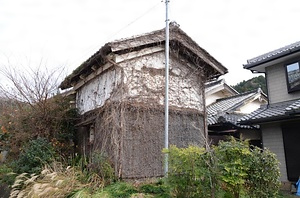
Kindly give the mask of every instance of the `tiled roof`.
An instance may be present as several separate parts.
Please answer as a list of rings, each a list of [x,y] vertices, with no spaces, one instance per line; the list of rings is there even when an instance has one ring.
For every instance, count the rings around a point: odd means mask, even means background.
[[[223,89],[226,89],[233,94],[239,94],[239,92],[237,91],[232,87],[226,84],[225,80],[223,79],[219,79],[221,80],[217,80],[210,82],[205,83],[205,92],[207,93],[219,87],[223,86]]]
[[[256,94],[260,93],[260,88],[259,90],[255,90],[250,92],[248,92],[225,98],[219,99],[214,103],[208,106],[207,109],[207,121],[209,126],[212,125],[219,123],[230,123],[238,127],[243,128],[250,128],[250,126],[243,125],[239,125],[238,120],[242,118],[245,115],[233,113],[235,110],[242,105],[247,101],[253,98]]]
[[[238,107],[244,103],[244,101],[245,101],[253,96],[257,93],[257,90],[249,92],[248,92],[225,98],[219,99],[214,103],[210,105],[207,107],[207,111],[208,115],[215,115],[220,113],[221,112],[229,112],[233,111]]]
[[[292,53],[295,52],[300,51],[300,41],[294,43],[278,49],[272,51],[256,57],[251,59],[247,60],[247,64],[244,65],[244,68],[248,69],[248,68],[276,59]]]
[[[224,83],[224,79],[219,79],[221,80],[218,80],[210,82],[205,83],[205,90],[206,92],[211,90],[212,89],[216,86],[219,86],[223,84]]]
[[[260,123],[263,122],[280,120],[284,119],[291,118],[291,114],[295,113],[299,113],[300,107],[300,100],[298,99],[296,100],[288,101],[267,105],[265,105],[253,112],[241,118],[238,122],[242,124]]]
[[[299,111],[300,109],[300,100],[298,100],[292,104],[285,109],[288,113],[295,112],[295,111]]]
[[[219,114],[210,116],[209,115],[207,119],[208,125],[214,125],[218,123],[220,124],[223,123],[229,123],[236,126],[240,128],[250,128],[250,126],[244,125],[240,125],[237,121],[245,115],[231,113],[231,114],[226,113],[224,114]]]

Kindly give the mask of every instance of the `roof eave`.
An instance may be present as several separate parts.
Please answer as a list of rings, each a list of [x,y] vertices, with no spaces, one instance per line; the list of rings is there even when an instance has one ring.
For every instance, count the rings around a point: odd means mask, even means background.
[[[282,53],[275,55],[270,58],[267,58],[263,60],[252,63],[250,63],[243,65],[243,68],[246,69],[257,72],[265,73],[265,68],[272,65],[291,59],[299,55],[300,55],[300,48],[295,48],[297,49],[292,49]]]
[[[149,46],[158,45],[165,44],[164,29],[151,32],[150,33],[139,36],[108,43],[101,47],[97,52],[84,62],[69,75],[65,79],[60,85],[59,88],[64,89],[71,88],[73,84],[77,82],[82,74],[88,72],[95,63],[100,67],[102,63],[106,61],[106,56],[110,53],[126,53],[129,49],[129,51],[136,50]],[[220,63],[205,50],[202,48],[186,34],[186,33],[176,26],[170,26],[170,44],[174,43],[178,43],[187,50],[192,53],[188,56],[196,58],[195,62],[199,62],[201,67],[204,66],[208,66],[209,70],[205,73],[207,78],[216,78],[227,73],[229,70]],[[146,42],[142,42],[145,38]],[[130,44],[134,41],[133,45]],[[204,63],[204,65],[201,64]]]
[[[286,120],[289,120],[300,119],[299,114],[291,116],[290,114],[286,114],[284,115],[273,117],[264,118],[258,119],[252,119],[243,121],[239,121],[238,124],[245,125],[261,124],[265,123],[274,122],[278,122]]]

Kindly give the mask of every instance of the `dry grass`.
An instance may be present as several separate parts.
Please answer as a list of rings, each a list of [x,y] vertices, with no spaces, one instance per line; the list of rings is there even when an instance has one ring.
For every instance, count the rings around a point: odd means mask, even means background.
[[[54,163],[51,167],[49,166],[45,167],[43,171],[42,171],[40,175],[29,175],[25,173],[18,175],[12,188],[10,198],[35,197],[43,198],[43,197],[47,198],[52,197],[54,198],[65,197],[75,190],[83,188],[87,184],[83,184],[79,179],[82,173],[74,168],[69,167],[65,168],[59,163]]]

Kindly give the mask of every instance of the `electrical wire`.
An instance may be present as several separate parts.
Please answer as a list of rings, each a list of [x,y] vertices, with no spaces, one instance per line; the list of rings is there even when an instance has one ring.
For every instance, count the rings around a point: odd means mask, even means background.
[[[90,52],[93,50],[94,52],[97,51],[99,48],[99,46],[101,47],[103,45],[107,42],[108,42],[114,37],[126,29],[130,26],[135,23],[149,13],[156,8],[159,4],[163,2],[164,1],[160,1],[160,2],[156,4],[150,8],[146,10],[143,14],[139,16],[123,27],[121,28],[116,32],[104,40],[101,45],[98,45],[96,46],[98,47],[94,47],[95,45],[92,45],[85,50],[85,51],[81,56],[77,57],[77,59],[72,61],[70,64],[69,62],[70,66],[71,66],[80,59],[89,54],[93,52]],[[98,49],[95,49],[96,48]]]

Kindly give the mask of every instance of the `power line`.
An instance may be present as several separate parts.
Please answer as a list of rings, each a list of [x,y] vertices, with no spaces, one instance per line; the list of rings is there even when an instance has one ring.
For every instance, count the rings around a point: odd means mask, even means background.
[[[123,27],[114,34],[105,40],[105,44],[107,42],[112,38],[117,35],[121,32],[126,29],[133,24],[138,21],[138,20],[142,18],[150,12],[159,5],[162,1],[161,1],[146,11],[141,15],[135,19],[134,20]]]
[[[114,37],[126,29],[130,26],[135,23],[149,13],[156,8],[159,4],[163,2],[164,1],[160,1],[150,8],[146,10],[143,14],[139,16],[123,27],[121,28],[115,33],[110,36],[106,39],[99,45],[90,45],[81,56],[77,57],[77,60],[75,61],[74,59],[70,65],[72,65],[78,60],[82,58],[84,58],[84,56],[88,56],[88,54],[90,54],[92,50],[95,51],[96,51],[103,45],[107,42],[108,42]],[[95,46],[97,47],[94,47]],[[96,48],[98,49],[95,49]]]

